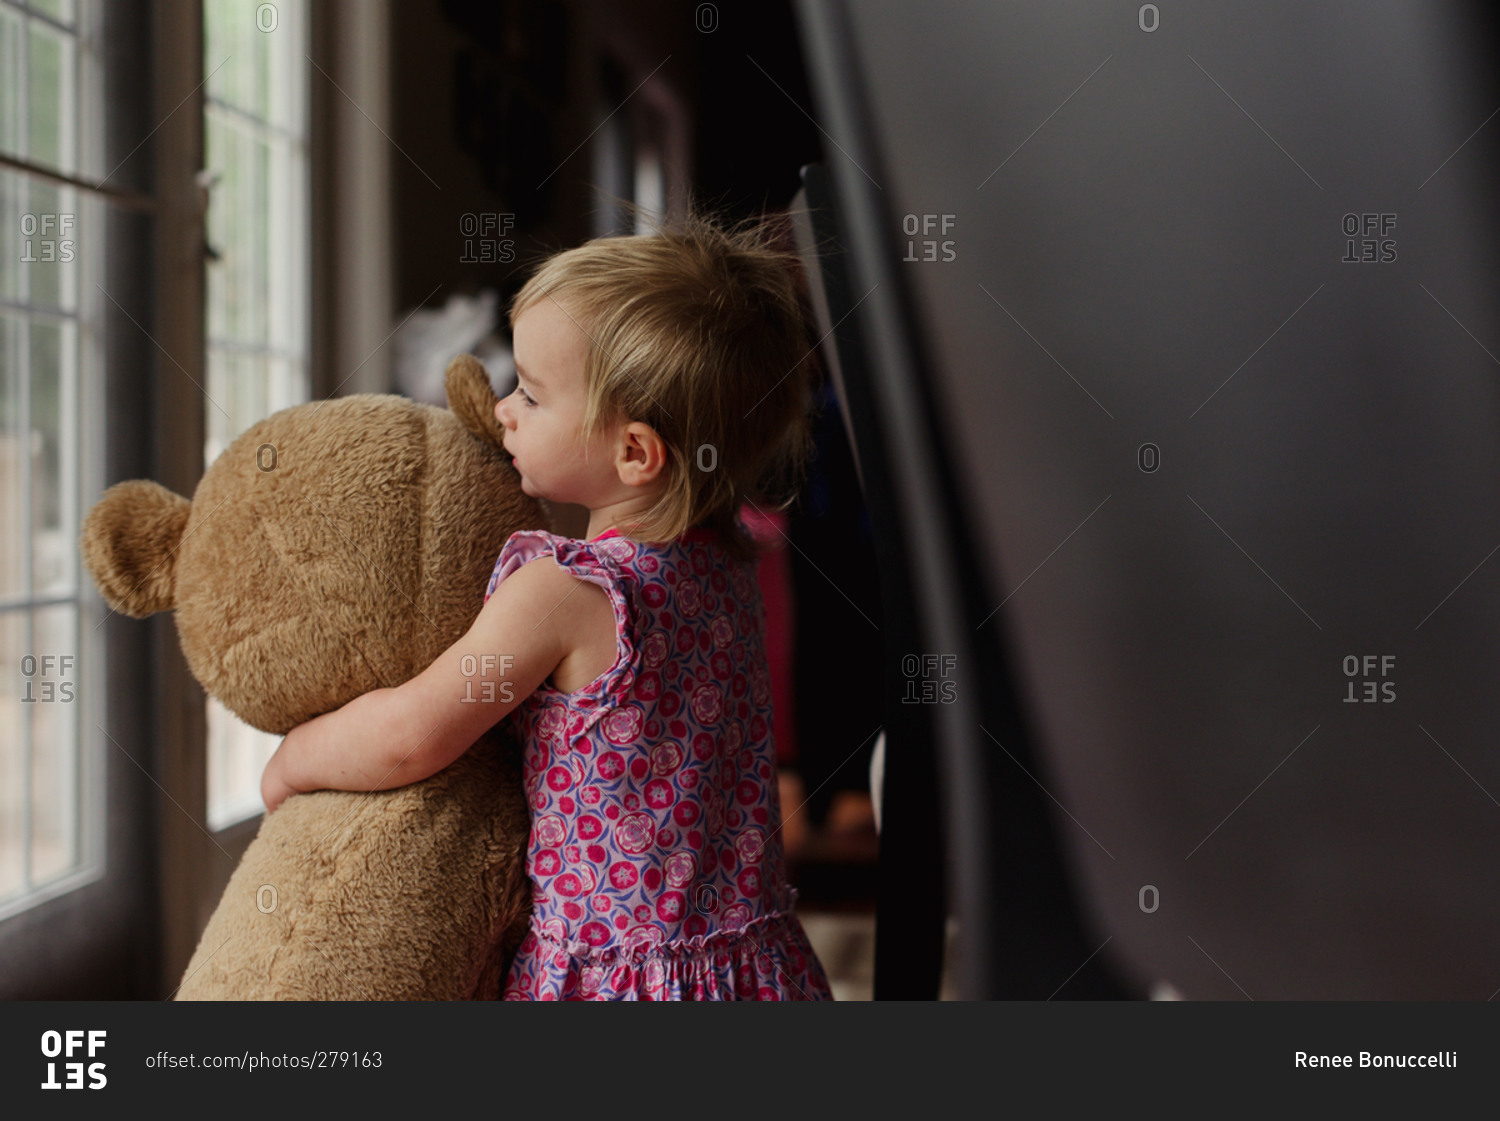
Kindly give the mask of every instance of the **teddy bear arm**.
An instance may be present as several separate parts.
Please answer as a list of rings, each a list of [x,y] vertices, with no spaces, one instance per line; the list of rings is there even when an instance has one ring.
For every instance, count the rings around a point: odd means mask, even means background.
[[[448,769],[419,784],[371,794],[325,791],[294,796],[267,819],[230,880],[190,962],[176,999],[440,1000],[496,998],[530,915],[530,889],[523,862],[529,826],[514,744],[492,732]]]

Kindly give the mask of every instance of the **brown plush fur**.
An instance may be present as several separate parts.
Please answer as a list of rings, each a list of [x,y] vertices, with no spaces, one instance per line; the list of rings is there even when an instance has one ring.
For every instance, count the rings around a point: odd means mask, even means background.
[[[279,734],[372,688],[397,685],[418,673],[472,625],[498,552],[511,532],[547,526],[541,506],[524,494],[501,449],[487,374],[476,360],[462,355],[447,371],[451,413],[391,396],[355,396],[288,409],[259,422],[230,445],[200,481],[191,503],[152,483],[134,480],[107,490],[84,524],[81,548],[90,571],[110,606],[136,617],[174,607],[184,655],[204,688],[252,725]],[[187,969],[177,999],[494,999],[531,909],[523,856],[530,822],[521,785],[519,754],[507,720],[444,772],[416,785],[374,793],[317,792],[293,796],[266,818],[227,887]]]
[[[187,500],[152,481],[136,480],[119,484],[107,493],[109,516],[103,519],[83,538],[83,554],[102,596],[119,612],[138,619],[174,607],[177,550],[162,547],[162,542],[180,542],[192,506]]]

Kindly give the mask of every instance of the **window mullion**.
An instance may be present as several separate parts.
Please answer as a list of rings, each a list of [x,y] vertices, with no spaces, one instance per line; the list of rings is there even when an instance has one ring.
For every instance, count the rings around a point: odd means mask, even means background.
[[[17,318],[18,346],[16,378],[18,392],[17,457],[22,488],[19,497],[22,542],[18,548],[20,563],[20,591],[30,601],[32,594],[32,489],[30,445],[31,415],[31,315],[23,314]],[[22,763],[21,816],[21,849],[22,895],[29,895],[33,887],[32,868],[33,861],[32,844],[34,817],[32,801],[33,759],[32,708],[22,700],[20,722]],[[24,158],[30,159],[31,75],[30,70],[31,14],[23,10],[19,22],[18,62],[19,76],[17,132],[17,148]],[[33,651],[35,611],[29,606],[22,615],[21,659]],[[31,269],[18,269],[17,294],[24,307],[31,299]],[[18,183],[22,214],[30,212],[32,203],[32,182],[21,178]]]
[[[31,17],[28,11],[23,11],[19,14],[18,33],[18,56],[19,80],[18,86],[17,149],[21,156],[29,161],[31,156],[30,143],[30,25]],[[22,288],[23,297],[29,295],[29,290],[23,283]]]
[[[17,453],[21,483],[21,541],[19,549],[21,593],[30,601],[33,593],[33,540],[31,425],[31,321],[28,315],[17,319],[19,341],[17,370],[19,447]],[[22,892],[29,894],[34,885],[32,872],[34,816],[33,799],[33,704],[26,703],[35,679],[24,673],[25,658],[33,654],[35,610],[29,605],[22,615],[22,693],[20,722],[22,763],[21,806]],[[29,277],[23,268],[22,291],[29,294]],[[29,184],[26,191],[26,205],[30,205]]]

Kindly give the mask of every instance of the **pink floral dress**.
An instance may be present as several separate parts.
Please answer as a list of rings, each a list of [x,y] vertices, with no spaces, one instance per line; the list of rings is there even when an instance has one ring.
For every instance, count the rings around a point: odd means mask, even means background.
[[[501,551],[486,597],[518,567],[541,555],[606,590],[615,611],[618,655],[611,669],[575,693],[562,693],[545,683],[511,713],[525,744],[525,785],[533,817],[527,858],[535,905],[530,927],[507,978],[504,999],[832,1000],[826,976],[792,910],[795,894],[784,878],[763,611],[752,564],[735,564],[710,530],[695,527],[669,545],[638,542],[612,530],[586,541],[535,531],[513,533]]]

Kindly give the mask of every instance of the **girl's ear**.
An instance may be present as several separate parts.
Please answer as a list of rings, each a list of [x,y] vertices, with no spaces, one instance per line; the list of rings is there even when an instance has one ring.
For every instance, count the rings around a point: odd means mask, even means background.
[[[496,448],[503,450],[503,429],[495,415],[498,398],[491,385],[488,373],[478,359],[471,355],[464,354],[456,357],[450,362],[445,375],[445,386],[450,409],[473,435]]]
[[[639,421],[631,421],[625,427],[622,434],[623,443],[622,460],[618,466],[621,481],[629,485],[646,485],[655,481],[666,467],[667,451],[663,440],[650,425]]]

